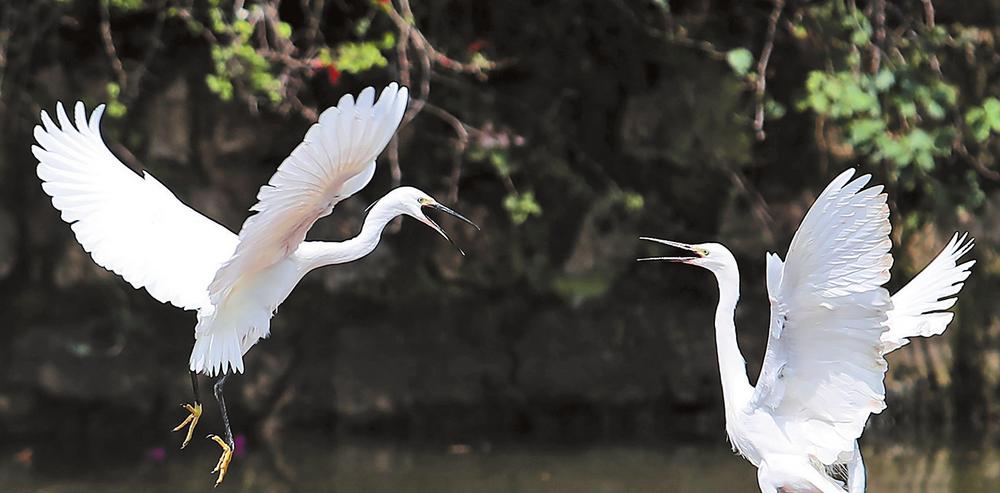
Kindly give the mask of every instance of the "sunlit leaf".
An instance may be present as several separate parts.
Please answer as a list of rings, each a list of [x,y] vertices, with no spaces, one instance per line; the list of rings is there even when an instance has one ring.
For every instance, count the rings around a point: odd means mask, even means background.
[[[754,60],[753,55],[747,48],[737,48],[726,52],[726,61],[738,76],[746,76],[750,69]]]

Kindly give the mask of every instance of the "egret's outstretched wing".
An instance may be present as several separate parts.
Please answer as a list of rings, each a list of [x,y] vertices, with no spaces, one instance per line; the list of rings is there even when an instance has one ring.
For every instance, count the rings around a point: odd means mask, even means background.
[[[242,276],[258,271],[283,259],[294,252],[316,220],[330,214],[337,203],[364,188],[375,171],[375,159],[385,147],[397,129],[407,105],[408,90],[393,83],[384,89],[375,103],[373,87],[363,89],[356,102],[350,94],[342,97],[337,106],[328,108],[308,131],[303,141],[279,167],[268,183],[261,188],[257,196],[258,202],[250,210],[256,212],[245,221],[239,235],[239,243],[234,254],[218,272],[210,286],[210,295],[214,303],[223,298]]]
[[[942,334],[955,315],[947,311],[958,301],[956,296],[963,286],[976,260],[971,260],[958,265],[958,260],[973,248],[973,240],[956,233],[940,254],[922,271],[905,286],[892,296],[893,309],[888,313],[888,331],[881,335],[884,355],[909,343],[909,337],[924,337]]]
[[[88,120],[83,103],[76,102],[74,126],[60,102],[57,107],[58,126],[45,111],[41,113],[42,125],[34,127],[34,135],[38,145],[32,145],[32,151],[38,162],[37,173],[43,182],[42,186],[73,231],[78,241],[98,264],[121,276],[136,288],[145,288],[156,299],[186,309],[196,309],[208,305],[208,286],[216,271],[235,249],[237,236],[224,227],[183,204],[166,188],[147,172],[141,176],[130,170],[113,155],[102,140],[99,127],[104,105],[98,106]]]
[[[880,337],[886,329],[887,312],[891,307],[889,295],[882,286],[889,278],[891,264],[889,211],[880,186],[862,190],[869,179],[867,175],[851,181],[852,169],[835,178],[810,209],[792,240],[784,266],[776,256],[768,256],[768,291],[771,298],[771,319],[768,345],[762,371],[749,406],[771,413],[789,436],[800,448],[826,464],[834,462],[840,453],[852,450],[854,440],[860,435],[870,413],[880,412],[885,407],[883,380],[886,364],[880,351]]]

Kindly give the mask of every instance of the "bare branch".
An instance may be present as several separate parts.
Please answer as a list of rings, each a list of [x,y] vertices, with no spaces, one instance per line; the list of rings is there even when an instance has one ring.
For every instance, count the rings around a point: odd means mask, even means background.
[[[112,35],[110,24],[110,16],[108,0],[102,0],[98,2],[101,19],[99,25],[102,43],[110,62],[119,86],[123,91],[127,86],[127,76],[122,63],[117,54]]]
[[[427,103],[424,108],[427,112],[440,118],[451,126],[455,132],[456,138],[453,145],[452,167],[449,179],[449,186],[448,199],[453,203],[458,200],[459,186],[459,182],[461,178],[461,171],[462,157],[469,143],[469,132],[466,125],[455,116],[441,108]]]
[[[413,14],[409,4],[409,0],[399,0],[402,14],[394,9],[391,3],[386,3],[384,9],[401,33],[405,30],[410,30],[409,37],[411,45],[418,51],[424,51],[429,59],[435,64],[451,71],[475,75],[481,79],[486,79],[489,71],[511,65],[514,60],[504,60],[498,61],[486,60],[479,63],[464,63],[449,57],[434,47],[426,38],[421,31],[413,25]]]
[[[766,135],[763,128],[764,122],[767,68],[771,54],[773,50],[777,26],[783,9],[785,4],[785,0],[774,0],[774,4],[773,9],[770,15],[766,35],[766,40],[757,64],[757,76],[755,90],[756,108],[753,126],[757,139],[761,141],[765,139]]]
[[[774,242],[774,236],[773,225],[774,221],[769,211],[769,207],[763,197],[739,170],[728,170],[729,177],[738,190],[748,197],[752,204],[752,214],[762,228],[767,242]]]
[[[925,22],[929,28],[935,28],[935,9],[933,5],[932,0],[921,0],[924,6],[925,16]]]
[[[886,13],[885,15],[886,5],[885,0],[876,0],[874,4],[873,21],[875,28],[875,38],[872,44],[872,55],[870,67],[870,71],[873,75],[879,71],[882,50],[885,42],[886,32],[885,21],[886,23]]]

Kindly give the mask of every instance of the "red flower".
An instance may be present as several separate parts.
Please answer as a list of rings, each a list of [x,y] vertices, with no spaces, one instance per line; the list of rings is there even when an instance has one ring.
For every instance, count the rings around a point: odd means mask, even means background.
[[[338,70],[334,64],[330,64],[326,66],[327,76],[330,85],[337,85],[341,76],[341,72]]]
[[[469,53],[478,53],[488,45],[488,41],[481,39],[477,39],[468,44],[467,48],[466,48]]]

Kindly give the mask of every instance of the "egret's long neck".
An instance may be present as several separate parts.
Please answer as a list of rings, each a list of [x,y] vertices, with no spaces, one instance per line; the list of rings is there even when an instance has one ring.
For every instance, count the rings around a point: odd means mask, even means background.
[[[340,242],[303,242],[295,253],[302,261],[305,272],[322,266],[347,263],[363,257],[370,253],[377,247],[383,230],[387,224],[399,214],[388,200],[381,200],[374,205],[367,215],[360,233],[353,238]]]
[[[727,419],[746,405],[750,398],[753,390],[749,383],[745,366],[745,361],[738,345],[734,318],[736,306],[739,298],[739,272],[734,262],[722,270],[715,273],[719,285],[720,297],[715,316],[716,340],[724,401]]]

